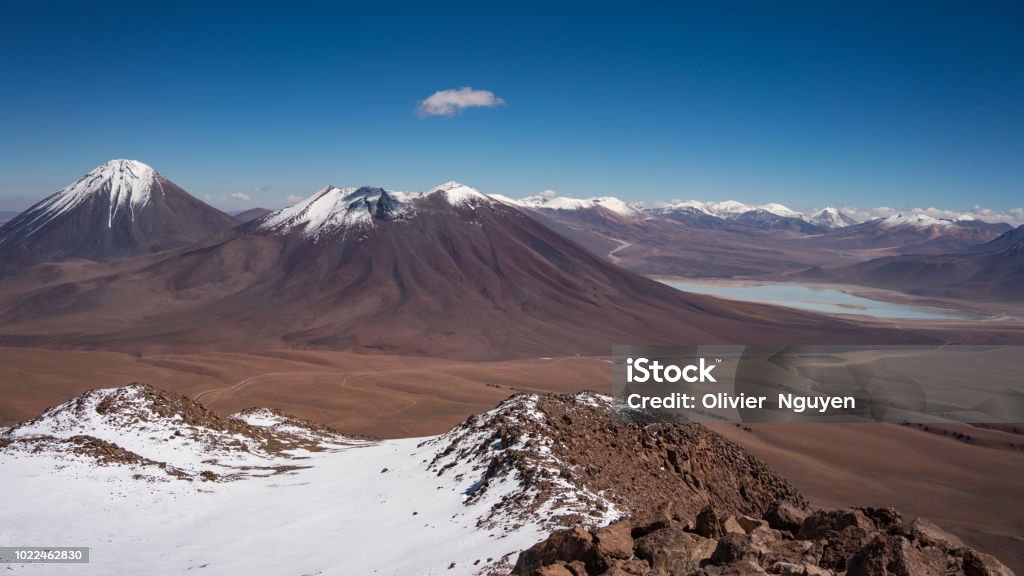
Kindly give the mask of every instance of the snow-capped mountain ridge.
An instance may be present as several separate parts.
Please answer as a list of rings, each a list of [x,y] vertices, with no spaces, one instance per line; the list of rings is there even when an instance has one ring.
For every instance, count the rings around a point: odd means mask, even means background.
[[[907,214],[899,213],[885,218],[879,219],[878,224],[883,227],[888,228],[901,227],[905,226],[917,228],[948,228],[957,226],[960,222],[969,222],[977,220],[973,217],[966,214],[955,219],[937,218],[923,214]]]
[[[298,229],[307,238],[315,240],[325,235],[372,226],[376,220],[400,220],[415,215],[417,201],[440,195],[453,207],[463,207],[496,201],[473,188],[454,181],[450,181],[423,192],[407,192],[387,190],[375,187],[343,188],[328,186],[311,196],[293,205],[273,212],[257,220],[257,229],[278,233],[286,233]]]
[[[686,200],[684,201],[674,201],[656,210],[661,213],[668,213],[681,210],[694,210],[709,215],[725,219],[730,219],[745,213],[761,210],[777,216],[789,218],[803,218],[803,214],[778,203],[769,203],[762,205],[751,205],[733,200],[705,202],[694,200]]]

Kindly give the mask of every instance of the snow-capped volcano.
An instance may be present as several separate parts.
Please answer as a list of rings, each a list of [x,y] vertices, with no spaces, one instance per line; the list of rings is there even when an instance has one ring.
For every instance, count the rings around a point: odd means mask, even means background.
[[[144,163],[133,160],[113,160],[96,168],[78,180],[41,201],[0,227],[0,263],[30,263],[79,257],[97,260],[129,255],[194,242],[212,234],[233,227],[236,223],[227,215],[193,197]]]
[[[432,198],[441,198],[451,206],[458,207],[494,202],[492,198],[471,187],[451,181],[422,192],[409,192],[391,191],[375,187],[343,188],[329,186],[294,205],[266,215],[257,222],[256,229],[281,233],[299,231],[308,238],[315,239],[338,232],[370,226],[376,221],[390,221],[411,217],[416,211],[417,205]]]
[[[810,216],[808,220],[810,223],[830,229],[835,228],[839,228],[856,224],[856,220],[839,209],[834,207],[826,207],[819,210]]]

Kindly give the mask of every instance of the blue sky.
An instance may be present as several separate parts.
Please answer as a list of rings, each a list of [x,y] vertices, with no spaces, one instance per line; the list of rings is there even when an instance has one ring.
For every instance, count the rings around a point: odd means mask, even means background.
[[[285,205],[287,196],[306,196],[327,184],[422,189],[453,178],[489,192],[521,196],[550,188],[569,196],[611,195],[650,202],[675,198],[785,203],[801,209],[827,204],[967,209],[976,204],[1000,210],[1024,205],[1024,11],[1019,3],[709,2],[615,5],[526,3],[287,5],[172,3],[149,7],[139,3],[7,2],[0,26],[0,210],[51,193],[107,159],[125,157],[145,161],[188,190],[225,209]],[[462,87],[489,91],[505,104],[467,109],[453,116],[423,116],[416,108],[434,92]],[[249,202],[229,198],[234,192],[253,197]]]

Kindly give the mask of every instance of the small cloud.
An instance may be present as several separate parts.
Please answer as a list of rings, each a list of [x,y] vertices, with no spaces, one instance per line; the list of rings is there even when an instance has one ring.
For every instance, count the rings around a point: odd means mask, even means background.
[[[505,104],[504,100],[488,90],[478,90],[468,87],[460,87],[462,88],[437,91],[421,102],[418,108],[419,117],[436,116],[453,116],[459,114],[464,108],[478,107],[491,108]]]
[[[546,199],[551,199],[557,196],[559,194],[555,190],[549,189],[545,189],[537,195]]]
[[[230,198],[236,200],[248,202],[252,200],[252,198],[250,195],[240,192],[235,192],[230,194]]]
[[[297,195],[287,195],[286,197],[285,195],[285,200],[290,203],[296,203],[304,199],[302,198],[304,197]]]

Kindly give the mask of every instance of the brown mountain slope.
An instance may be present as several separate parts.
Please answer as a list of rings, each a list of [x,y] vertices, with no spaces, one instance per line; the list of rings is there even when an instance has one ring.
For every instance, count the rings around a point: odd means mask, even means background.
[[[0,341],[18,344],[67,345],[131,350],[219,348],[234,349],[284,345],[310,348],[365,349],[466,358],[490,358],[609,353],[614,343],[880,342],[923,338],[801,312],[687,294],[614,266],[550,230],[522,212],[460,185],[448,184],[425,194],[399,194],[371,188],[324,190],[304,202],[243,226],[233,234],[156,259],[139,259],[136,267],[113,274],[55,281],[40,288],[33,285],[3,298]]]

